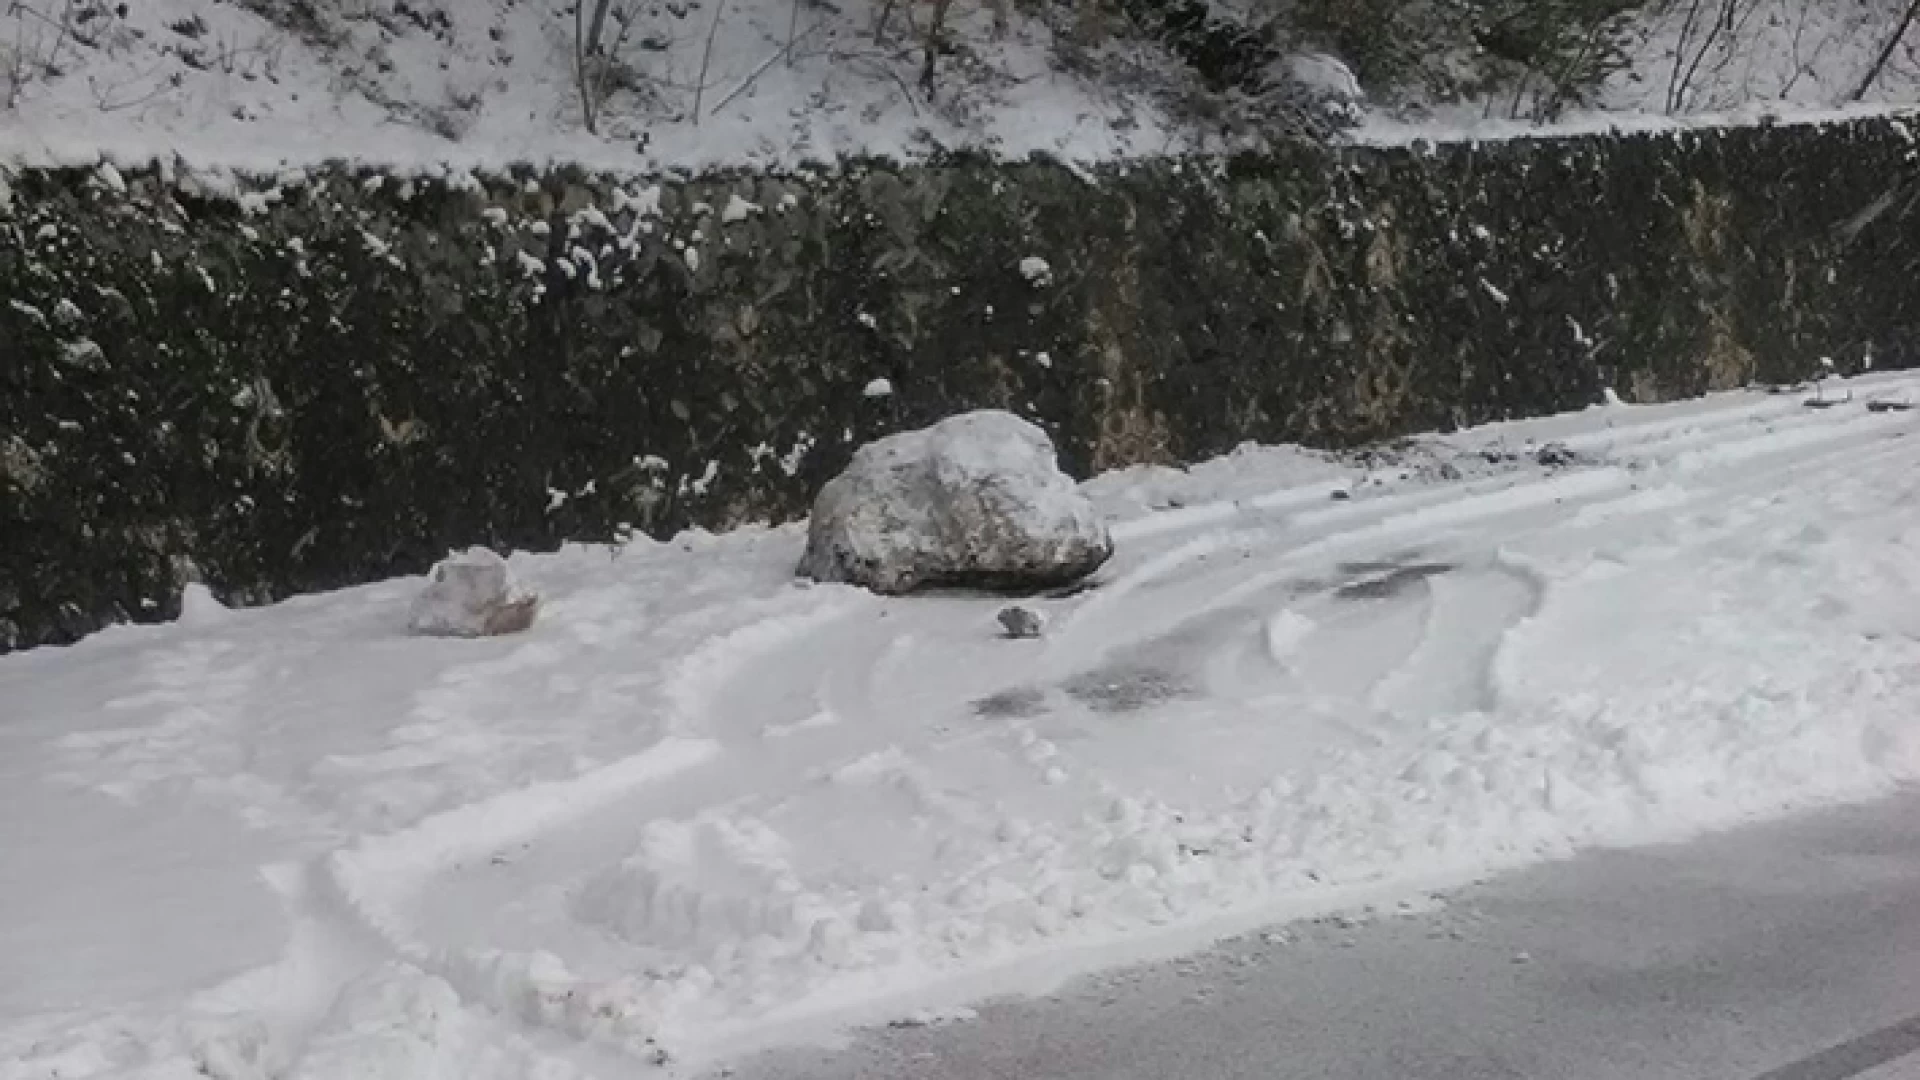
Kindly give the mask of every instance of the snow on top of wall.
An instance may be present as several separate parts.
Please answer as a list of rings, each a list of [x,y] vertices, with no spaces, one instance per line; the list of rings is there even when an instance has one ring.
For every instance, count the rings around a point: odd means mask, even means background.
[[[1437,144],[1617,134],[1658,134],[1770,125],[1822,125],[1879,117],[1894,118],[1904,124],[1920,118],[1920,106],[1879,103],[1860,103],[1831,107],[1780,106],[1776,103],[1752,103],[1736,110],[1673,116],[1650,112],[1585,110],[1572,112],[1551,124],[1482,116],[1470,105],[1438,110],[1420,121],[1373,115],[1347,135],[1350,142],[1368,146],[1401,146],[1424,142]]]

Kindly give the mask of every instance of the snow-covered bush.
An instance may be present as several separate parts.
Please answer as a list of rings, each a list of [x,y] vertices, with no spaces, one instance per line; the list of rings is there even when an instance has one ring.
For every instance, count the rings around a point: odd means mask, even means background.
[[[927,429],[892,435],[860,448],[847,470],[826,485],[815,502],[801,573],[821,581],[853,582],[890,595],[940,585],[1017,589],[1046,587],[1075,581],[1101,566],[1112,553],[1112,540],[1095,507],[1057,466],[1053,444],[1040,428],[1005,411],[980,411],[954,416]]]
[[[413,633],[432,636],[475,637],[503,635],[523,631],[532,625],[539,606],[539,596],[519,585],[504,560],[489,549],[475,547],[448,557],[432,567],[427,586],[412,605],[409,626]]]

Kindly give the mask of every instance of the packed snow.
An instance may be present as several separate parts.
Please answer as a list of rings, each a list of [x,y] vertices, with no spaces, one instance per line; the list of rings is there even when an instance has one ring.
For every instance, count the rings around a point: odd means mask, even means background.
[[[1920,414],[1868,406],[1913,398],[1920,376],[1879,375],[1828,388],[1851,403],[1811,410],[1797,394],[1739,393],[1665,407],[1612,406],[1343,454],[1252,447],[1187,470],[1139,467],[1082,485],[1109,520],[1118,550],[1087,587],[1019,601],[1045,622],[1039,638],[1008,637],[1000,598],[959,594],[898,598],[795,580],[802,525],[512,557],[514,575],[544,598],[537,623],[509,638],[410,636],[416,577],[230,612],[200,597],[180,624],[112,629],[76,645],[0,656],[0,1078],[257,1077],[504,1080],[685,1075],[774,1040],[808,1038],[847,1022],[958,1016],[966,1001],[1231,930],[1425,889],[1589,845],[1669,838],[1820,802],[1869,798],[1920,774]]]

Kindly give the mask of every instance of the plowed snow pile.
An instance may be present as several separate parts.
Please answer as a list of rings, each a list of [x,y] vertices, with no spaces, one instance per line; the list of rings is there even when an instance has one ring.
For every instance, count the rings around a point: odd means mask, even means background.
[[[1086,589],[1024,601],[1048,620],[1040,640],[1002,638],[994,597],[889,597],[793,580],[802,526],[512,559],[514,573],[546,600],[531,632],[479,641],[413,637],[404,630],[416,578],[240,612],[197,603],[193,620],[0,659],[0,1077],[615,1077],[681,1069],[838,1022],[893,1018],[1248,925],[1421,890],[1590,844],[1662,839],[1827,800],[1868,798],[1920,773],[1920,413],[1865,408],[1920,394],[1920,376],[1856,380],[1851,404],[1815,411],[1792,395],[1736,394],[1668,407],[1617,407],[1421,440],[1355,457],[1253,448],[1187,471],[1131,470],[1086,485],[1113,520],[1118,553]]]

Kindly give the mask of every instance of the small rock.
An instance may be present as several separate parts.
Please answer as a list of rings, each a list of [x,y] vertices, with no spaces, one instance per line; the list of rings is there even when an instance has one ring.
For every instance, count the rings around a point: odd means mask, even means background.
[[[1563,443],[1556,442],[1546,444],[1539,448],[1535,455],[1537,463],[1546,467],[1563,467],[1577,464],[1579,460],[1578,454]]]
[[[495,636],[524,631],[532,625],[538,610],[539,596],[519,586],[503,558],[486,548],[474,547],[438,562],[429,574],[429,583],[413,603],[408,626],[413,633],[430,636],[471,637]]]
[[[1004,631],[1006,637],[1013,639],[1034,639],[1042,636],[1046,623],[1045,617],[1042,613],[1017,605],[1004,608],[998,613],[998,620]]]

